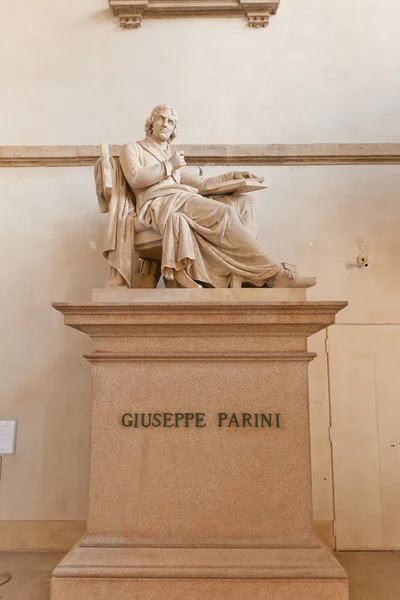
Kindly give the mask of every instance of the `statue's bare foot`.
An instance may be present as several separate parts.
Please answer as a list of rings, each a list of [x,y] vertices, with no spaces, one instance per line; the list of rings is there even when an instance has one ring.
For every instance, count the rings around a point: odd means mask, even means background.
[[[271,279],[273,288],[308,288],[316,285],[317,281],[316,277],[305,277],[298,274],[290,269],[282,268],[282,270],[273,277]]]

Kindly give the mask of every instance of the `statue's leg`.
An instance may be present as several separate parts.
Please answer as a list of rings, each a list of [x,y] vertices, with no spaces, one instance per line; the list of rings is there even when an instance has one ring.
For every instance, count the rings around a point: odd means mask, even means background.
[[[227,205],[232,206],[236,209],[241,220],[250,233],[258,240],[258,231],[256,226],[255,211],[255,206],[253,197],[247,194],[239,195],[234,195],[215,198],[219,201]],[[282,262],[283,269],[283,273],[290,273],[289,282],[285,277],[284,285],[293,284],[298,276],[297,271],[297,266],[286,262]],[[231,287],[235,288],[252,286],[253,285],[237,275],[232,275]],[[280,279],[278,276],[275,281],[269,278],[263,287],[274,287],[278,285]],[[315,278],[307,278],[309,284]],[[292,274],[294,277],[294,282],[292,279]]]
[[[232,194],[233,195],[217,197],[214,199],[226,205],[234,207],[237,211],[240,218],[243,224],[254,237],[258,240],[258,231],[256,226],[255,211],[255,204],[254,199],[251,195],[247,194],[236,195]]]
[[[191,195],[181,206],[178,212],[186,216],[188,225],[195,232],[196,246],[201,252],[197,264],[193,264],[191,271],[197,281],[206,281],[201,273],[195,273],[200,268],[210,275],[209,280],[218,287],[214,282],[220,278],[235,275],[245,280],[256,282],[261,286],[268,279],[283,269],[281,264],[267,255],[263,250],[254,234],[245,223],[238,210],[238,205],[242,210],[242,215],[245,214],[245,201],[230,198],[223,202],[195,195]],[[251,210],[248,217],[247,225],[251,222]]]
[[[254,198],[248,194],[242,194],[238,195],[232,194],[227,196],[219,196],[214,199],[218,201],[235,208],[243,224],[246,228],[254,237],[258,241],[259,237],[256,225],[255,212],[255,207]],[[246,279],[237,275],[233,274],[231,281],[231,288],[240,288],[244,285],[246,285]],[[270,279],[263,285],[267,287],[272,287],[271,280]]]
[[[198,282],[209,284],[215,287],[230,287],[233,281],[238,281],[240,285],[245,282],[260,287],[266,284],[269,279],[274,279],[273,287],[308,287],[315,284],[315,279],[294,277],[277,261],[266,254],[255,237],[244,224],[236,207],[194,194],[187,197],[185,193],[182,204],[176,208],[176,212],[170,214],[163,234],[163,275],[170,279],[175,279],[184,287],[199,287]]]

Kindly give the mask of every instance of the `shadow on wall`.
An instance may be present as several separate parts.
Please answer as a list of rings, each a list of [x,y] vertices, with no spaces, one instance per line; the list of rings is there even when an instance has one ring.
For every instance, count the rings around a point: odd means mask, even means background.
[[[92,288],[104,286],[108,268],[101,251],[106,222],[98,211],[91,172],[81,170],[74,179],[62,171],[24,170],[16,182],[15,173],[4,173],[3,201],[10,210],[3,210],[4,218],[0,226],[3,247],[2,279],[5,292],[0,299],[4,321],[2,329],[6,342],[2,349],[2,417],[19,418],[17,453],[4,462],[0,510],[3,520],[82,520],[86,518],[90,395],[90,366],[81,356],[90,350],[90,340],[82,334],[65,326],[61,315],[50,306],[53,301],[90,302]],[[35,210],[30,210],[26,189],[35,200]]]
[[[89,20],[95,24],[114,21],[115,19],[110,9],[108,8],[91,13],[89,17]]]
[[[48,356],[45,368],[31,377],[23,379],[13,399],[13,412],[19,418],[17,452],[6,464],[6,487],[2,505],[2,513],[6,519],[21,520],[82,520],[86,519],[90,421],[90,367],[82,357],[82,352],[87,350],[82,343],[77,344],[72,335],[63,339],[63,350],[57,358]]]
[[[53,297],[50,301],[73,301],[77,302],[90,301],[92,289],[105,287],[109,265],[102,255],[102,248],[106,225],[106,219],[99,215],[99,219],[93,220],[93,227],[89,237],[87,224],[78,229],[75,220],[63,220],[58,223],[59,240],[53,249],[48,282],[50,289],[57,289],[57,298]]]

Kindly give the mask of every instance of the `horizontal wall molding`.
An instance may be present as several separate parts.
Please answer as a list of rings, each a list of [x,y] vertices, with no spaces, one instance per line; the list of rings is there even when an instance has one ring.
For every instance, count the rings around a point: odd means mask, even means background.
[[[209,145],[204,144],[194,145],[175,145],[174,149],[184,151],[187,164],[204,166],[209,165],[259,165],[272,166],[297,165],[302,166],[329,165],[400,164],[400,143],[383,143],[379,144],[295,144],[247,145],[243,144],[221,145],[217,144]],[[58,146],[0,146],[0,167],[6,168],[15,167],[52,167],[93,166],[100,155],[100,145]],[[111,154],[118,157],[121,145],[110,145]]]

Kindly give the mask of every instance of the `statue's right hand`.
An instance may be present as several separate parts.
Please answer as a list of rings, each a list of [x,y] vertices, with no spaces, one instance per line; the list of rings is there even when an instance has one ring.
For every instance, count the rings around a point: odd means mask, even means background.
[[[186,163],[184,157],[184,153],[185,152],[181,151],[180,152],[176,151],[171,157],[169,160],[172,168],[174,170],[180,169],[182,167],[186,166]]]

